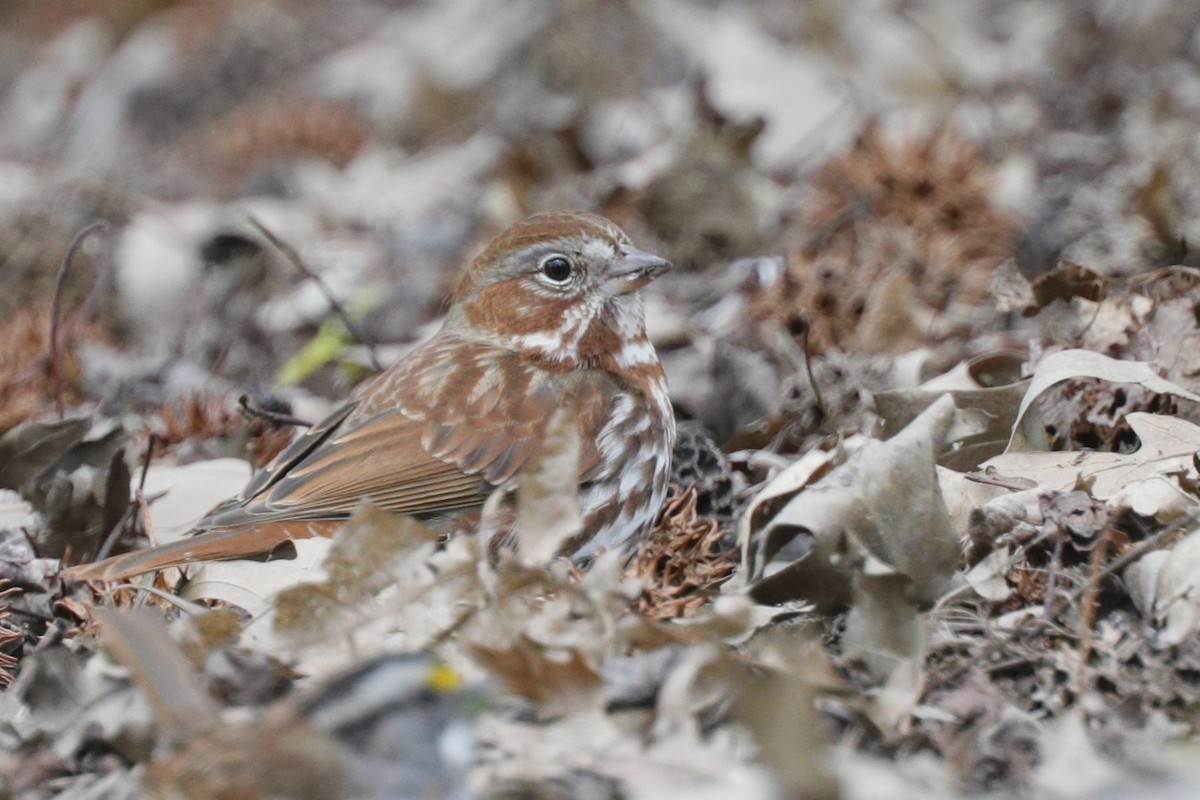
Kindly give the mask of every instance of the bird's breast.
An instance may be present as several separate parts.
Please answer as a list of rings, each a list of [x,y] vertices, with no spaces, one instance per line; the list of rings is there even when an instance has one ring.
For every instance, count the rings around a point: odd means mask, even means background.
[[[595,440],[599,461],[595,468],[584,477],[580,492],[580,509],[583,525],[578,547],[572,554],[577,558],[591,557],[602,549],[617,549],[646,532],[653,524],[667,494],[675,429],[664,380],[661,387],[655,386],[650,392],[625,391],[614,394],[606,419]]]

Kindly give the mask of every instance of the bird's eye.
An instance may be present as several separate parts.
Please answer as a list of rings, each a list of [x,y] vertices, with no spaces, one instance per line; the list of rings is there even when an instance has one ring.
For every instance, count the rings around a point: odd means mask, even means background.
[[[549,280],[555,283],[562,283],[566,281],[571,277],[572,271],[572,264],[565,256],[555,255],[544,260],[541,265],[541,271]]]

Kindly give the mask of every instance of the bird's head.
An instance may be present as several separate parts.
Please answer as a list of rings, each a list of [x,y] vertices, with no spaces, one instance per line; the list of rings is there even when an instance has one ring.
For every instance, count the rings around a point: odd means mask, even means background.
[[[454,295],[452,324],[536,359],[569,368],[584,364],[620,364],[658,362],[645,337],[644,312],[638,290],[670,268],[668,261],[635,248],[626,234],[606,219],[583,212],[551,212],[526,218],[501,233],[473,262],[460,281]]]

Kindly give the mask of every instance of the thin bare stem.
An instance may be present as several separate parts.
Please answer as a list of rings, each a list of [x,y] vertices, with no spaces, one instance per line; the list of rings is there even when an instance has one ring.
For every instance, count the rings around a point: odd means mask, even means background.
[[[147,475],[154,450],[160,439],[157,434],[151,433],[148,440],[146,449],[141,467],[141,474],[139,479],[138,492],[143,494]]]
[[[279,238],[252,215],[247,215],[250,224],[304,276],[313,281],[329,303],[333,311],[353,338],[366,347],[373,368],[377,371],[382,371],[383,367],[378,357],[374,343],[366,335],[353,321],[322,278],[308,267],[295,249]]]
[[[138,488],[135,493],[122,516],[109,532],[93,560],[98,561],[108,557],[121,535],[128,532],[136,520],[144,498],[144,487],[155,447],[162,441],[158,435],[152,433],[149,437],[142,461]]]
[[[308,428],[313,427],[313,423],[290,415],[270,411],[253,406],[248,395],[242,394],[238,400],[239,407],[246,416],[260,418],[275,424]]]
[[[1092,581],[1097,582],[1119,572],[1151,552],[1165,546],[1165,540],[1172,536],[1182,533],[1188,524],[1193,524],[1197,521],[1191,515],[1178,522],[1171,524],[1144,540],[1128,548],[1119,556],[1115,558],[1089,578],[1089,583],[1082,586],[1073,593],[1072,598],[1075,602],[1080,602]]]
[[[1079,610],[1078,657],[1075,679],[1077,693],[1083,693],[1088,672],[1088,662],[1094,646],[1095,627],[1104,562],[1108,555],[1112,537],[1112,531],[1105,531],[1091,554],[1087,572],[1087,579],[1083,587]]]
[[[62,261],[56,279],[52,303],[48,344],[48,357],[57,410],[60,420],[65,416],[59,359],[58,333],[63,295],[66,281],[78,249],[91,234],[99,230],[106,230],[110,227],[106,220],[96,220],[77,232],[70,243]]]
[[[822,418],[828,417],[828,413],[826,408],[817,382],[812,369],[812,358],[810,349],[809,336],[810,326],[806,317],[804,321],[802,339],[802,349],[804,357],[804,363],[806,374],[813,392],[815,401]]]
[[[136,512],[136,502],[131,502],[121,517],[108,533],[92,561],[99,561],[109,556],[121,533],[127,529]]]

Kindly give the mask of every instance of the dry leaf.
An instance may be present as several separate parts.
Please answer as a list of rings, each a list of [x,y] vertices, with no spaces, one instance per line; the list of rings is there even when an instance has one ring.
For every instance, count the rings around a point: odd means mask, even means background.
[[[587,664],[578,652],[548,650],[525,638],[518,638],[509,649],[503,651],[472,647],[472,656],[491,674],[501,680],[510,691],[529,700],[537,706],[540,716],[544,719],[552,719],[581,709],[598,707],[603,702],[604,686],[598,673]]]
[[[1194,635],[1200,624],[1200,532],[1192,532],[1172,548],[1159,567],[1154,585],[1154,598],[1153,607],[1155,616],[1163,627],[1159,635],[1159,641],[1168,646],[1178,644],[1187,637]]]
[[[170,634],[160,614],[145,607],[120,610],[105,608],[97,609],[97,616],[106,642],[116,659],[130,669],[136,683],[151,703],[161,735],[178,744],[188,737],[213,729],[218,723],[218,708],[201,683],[192,665]]]
[[[755,532],[743,568],[751,572],[751,594],[762,603],[801,598],[816,603],[819,611],[829,612],[848,603],[853,580],[872,562],[910,580],[906,594],[912,602],[930,601],[943,591],[957,565],[959,544],[941,495],[934,462],[935,454],[958,417],[952,398],[942,397],[899,434],[885,442],[866,440],[852,458],[820,481],[795,495],[761,530]]]
[[[1019,407],[1017,417],[1007,449],[1008,452],[1048,449],[1038,414],[1032,412],[1035,401],[1054,384],[1077,377],[1090,377],[1116,383],[1135,383],[1160,394],[1170,394],[1200,403],[1200,396],[1157,375],[1149,362],[1119,361],[1088,350],[1065,350],[1047,356],[1038,364]]]
[[[582,523],[579,517],[578,496],[578,483],[580,448],[578,422],[572,406],[564,405],[555,411],[548,423],[543,445],[535,459],[522,471],[518,490],[516,527],[519,541],[518,553],[523,562],[532,565],[546,563],[556,555],[564,543],[580,530]]]
[[[756,642],[757,655],[768,663],[756,668],[738,662],[727,664],[727,678],[735,695],[731,713],[754,733],[758,747],[757,760],[771,769],[785,796],[832,800],[838,796],[837,783],[831,768],[825,729],[815,704],[820,686],[813,680],[813,674],[824,677],[825,667],[823,654],[813,640],[790,631],[776,629],[770,642]],[[762,653],[764,646],[775,652]]]
[[[1041,487],[1063,490],[1071,489],[1078,481],[1091,482],[1091,494],[1100,499],[1111,499],[1124,492],[1128,494],[1133,484],[1139,481],[1156,480],[1177,488],[1179,482],[1173,475],[1187,473],[1192,467],[1194,454],[1200,449],[1200,428],[1182,419],[1138,412],[1129,414],[1126,420],[1141,442],[1141,446],[1136,452],[1128,454],[1078,451],[1062,452],[1010,452],[986,461],[982,468],[990,477],[1002,481],[1021,479]],[[1155,502],[1152,507],[1156,509],[1161,505]]]
[[[963,471],[973,468],[987,458],[1004,451],[1017,417],[1020,400],[1026,393],[1029,381],[1021,377],[1021,368],[1027,360],[1023,354],[1010,351],[1002,351],[973,358],[960,364],[952,370],[925,383],[915,389],[880,392],[873,396],[877,412],[883,420],[883,436],[891,436],[908,424],[937,399],[946,394],[951,395],[959,409],[968,410],[977,423],[976,427],[964,427],[958,435],[949,437],[939,454],[938,461],[940,465]]]
[[[148,508],[156,544],[175,541],[191,530],[194,525],[218,503],[238,494],[251,477],[250,465],[244,460],[232,458],[221,458],[184,465],[153,464],[146,472],[144,490],[146,496],[154,499]],[[134,488],[143,480],[139,472],[133,476]]]
[[[331,540],[320,537],[293,541],[296,557],[273,559],[268,561],[248,560],[231,560],[200,563],[190,567],[191,575],[182,593],[183,598],[194,601],[219,600],[242,609],[256,618],[272,610],[279,594],[301,583],[311,583],[323,580],[326,575],[323,565],[331,546]]]
[[[1011,556],[1005,549],[996,549],[965,573],[965,580],[980,597],[995,602],[1001,602],[1008,598],[1012,591],[1005,578],[1011,567]]]

